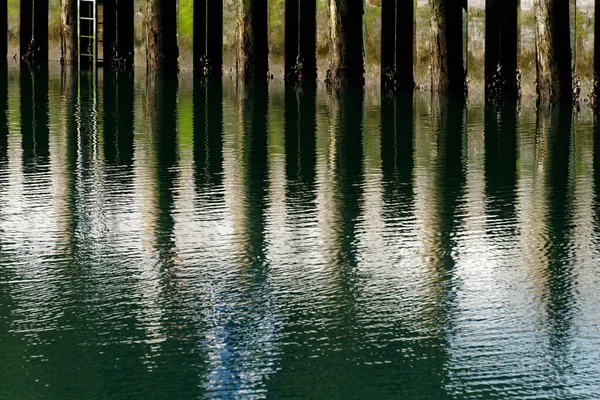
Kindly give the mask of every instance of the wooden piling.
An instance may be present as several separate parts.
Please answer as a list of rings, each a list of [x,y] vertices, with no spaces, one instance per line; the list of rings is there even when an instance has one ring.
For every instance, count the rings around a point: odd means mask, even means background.
[[[569,10],[569,1],[535,0],[534,9],[536,20],[537,79],[537,88],[539,100],[544,104],[548,104],[560,102],[565,104],[573,100],[572,82]]]
[[[594,75],[594,87],[593,91],[594,95],[594,102],[596,107],[600,106],[600,0],[595,0],[594,23]],[[598,174],[600,178],[600,174]]]
[[[206,0],[194,0],[193,7],[193,69],[195,73],[202,73],[204,70],[204,60],[207,55],[206,48],[207,24],[207,7]]]
[[[396,39],[396,0],[382,0],[381,13],[381,82],[382,88],[386,88],[393,83],[395,76],[395,69],[396,49],[395,45]]]
[[[295,81],[296,75],[295,68],[296,70],[296,63],[299,52],[299,0],[285,0],[285,51],[284,68],[286,80]]]
[[[117,7],[117,44],[118,42],[117,55],[120,67],[120,68],[126,71],[132,71],[134,63],[134,5],[133,0],[118,0]]]
[[[364,86],[365,80],[364,75],[365,71],[364,62],[364,37],[363,39],[364,27],[363,21],[364,15],[364,3],[361,1],[357,2],[354,0],[329,0],[330,14],[331,51],[330,68],[327,74],[327,78],[328,84],[334,87],[345,86]]]
[[[300,80],[308,84],[316,83],[317,75],[316,47],[317,39],[316,33],[317,31],[317,26],[316,11],[317,7],[316,0],[301,0],[300,5],[300,25],[299,54],[302,65]]]
[[[486,0],[486,12],[485,33],[485,69],[486,97],[516,98],[518,94],[518,73],[517,69],[518,49],[518,12],[520,4],[520,0]]]
[[[116,48],[117,44],[116,39],[117,19],[116,0],[103,0],[103,22],[102,29],[103,35],[102,39],[103,51],[102,57],[105,66],[111,67],[115,64],[116,58]]]
[[[178,66],[179,50],[177,40],[177,3],[172,0],[146,0],[146,63],[147,71],[166,72],[177,72]]]
[[[431,47],[431,88],[433,93],[442,94],[452,94],[461,96],[465,95],[465,74],[463,56],[463,27],[462,16],[463,4],[455,0],[431,0],[431,26],[432,30]]]
[[[64,66],[74,66],[78,64],[78,48],[77,43],[78,39],[77,34],[77,0],[61,0],[61,64]]]
[[[31,61],[35,65],[46,65],[48,61],[48,45],[49,39],[48,35],[49,7],[48,0],[34,0],[33,27],[33,44]]]
[[[221,77],[223,68],[223,0],[209,0],[207,6],[207,49],[209,69],[209,74],[214,77]]]
[[[413,65],[414,59],[414,39],[415,35],[414,28],[414,17],[415,13],[414,6],[414,0],[397,0],[396,33],[396,61],[397,85],[399,90],[414,90],[414,69]]]
[[[236,70],[239,77],[244,80],[266,81],[268,78],[268,29],[267,0],[237,0],[238,4],[238,30],[236,35],[237,43],[237,53]]]
[[[8,4],[7,0],[0,0],[0,65],[7,63],[8,45]]]
[[[33,6],[33,0],[20,0],[20,10],[28,10],[25,12],[20,12],[20,27],[19,25],[20,38],[19,55],[21,59],[24,59],[28,53],[31,42],[33,38],[33,20],[32,16]]]

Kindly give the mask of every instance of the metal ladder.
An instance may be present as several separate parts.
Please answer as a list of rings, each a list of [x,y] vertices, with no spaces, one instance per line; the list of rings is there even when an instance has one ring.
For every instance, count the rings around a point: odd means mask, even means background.
[[[98,19],[98,8],[102,5],[101,0],[78,0],[78,44],[79,68],[95,68],[104,61],[99,56],[98,45],[102,44],[102,40],[99,36],[99,26],[103,25],[102,21]]]

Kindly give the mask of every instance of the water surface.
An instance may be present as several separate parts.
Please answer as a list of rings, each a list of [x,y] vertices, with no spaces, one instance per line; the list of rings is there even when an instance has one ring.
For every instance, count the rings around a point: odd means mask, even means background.
[[[10,68],[0,79],[0,397],[10,399],[87,398],[358,398],[456,399],[471,398],[594,399],[600,392],[600,144],[591,112],[567,109],[537,110],[532,101],[497,108],[471,98],[468,104],[421,94],[380,99],[377,90],[328,92],[322,87],[301,91],[281,84],[236,86],[233,81],[196,83],[184,73],[178,80],[124,76],[35,72]]]

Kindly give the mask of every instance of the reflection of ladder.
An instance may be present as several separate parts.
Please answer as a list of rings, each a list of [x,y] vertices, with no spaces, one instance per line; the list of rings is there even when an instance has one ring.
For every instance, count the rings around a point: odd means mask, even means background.
[[[99,55],[103,53],[99,47],[102,47],[102,21],[101,19],[102,13],[99,13],[99,7],[101,11],[102,4],[102,0],[78,0],[78,44],[79,66],[85,68],[96,68],[97,65],[101,64],[103,60]]]

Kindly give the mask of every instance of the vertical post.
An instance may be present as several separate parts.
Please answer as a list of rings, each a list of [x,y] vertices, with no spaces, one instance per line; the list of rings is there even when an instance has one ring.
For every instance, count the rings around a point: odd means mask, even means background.
[[[78,29],[77,14],[78,0],[61,0],[61,64],[64,66],[73,66],[78,64]]]
[[[363,21],[364,15],[364,2],[361,0],[329,0],[330,13],[331,41],[332,47],[331,52],[330,69],[328,72],[328,83],[333,86],[342,86],[346,85],[363,87],[365,82],[364,75],[364,37],[363,39],[364,27]]]
[[[33,6],[33,0],[20,0],[20,58],[23,59],[27,56],[30,44],[33,38],[33,20],[32,16]]]
[[[268,76],[268,29],[267,6],[267,0],[238,0],[238,6],[237,56],[236,69],[239,77],[245,80],[267,81]]]
[[[397,0],[396,42],[396,66],[398,85],[398,89],[403,90],[414,90],[414,75],[413,71],[414,51],[414,17],[415,13],[414,6],[414,0]]]
[[[537,57],[537,83],[539,100],[547,104],[559,102],[572,102],[572,94],[571,55],[569,15],[569,1],[535,0],[534,6],[536,21],[536,29],[537,39],[536,43]]]
[[[500,98],[515,98],[518,94],[517,68],[518,48],[518,18],[519,0],[509,0],[505,1],[495,0],[486,0],[485,66],[486,96]]]
[[[465,91],[465,76],[463,60],[463,30],[462,15],[463,7],[461,3],[455,0],[431,0],[431,21],[432,35],[431,44],[432,48],[431,55],[431,84],[432,92],[440,94],[453,94],[463,96]]]
[[[49,10],[48,0],[34,0],[33,27],[33,41],[34,47],[33,47],[30,61],[35,65],[46,65],[48,61],[48,22],[49,18],[48,14]]]
[[[146,44],[147,48],[146,53],[146,63],[147,71],[177,72],[179,52],[177,40],[177,2],[173,0],[146,0]]]
[[[207,51],[209,58],[209,70],[211,75],[215,77],[222,77],[223,57],[223,0],[208,0],[208,5],[207,12],[208,16],[207,25]]]
[[[102,54],[104,65],[111,67],[115,64],[116,50],[116,31],[117,27],[116,14],[116,0],[104,0],[103,11],[103,54]]]
[[[299,0],[285,0],[285,63],[284,67],[286,80],[295,81],[296,79],[296,74],[295,69],[298,53],[299,55]]]
[[[134,62],[134,4],[133,0],[118,0],[117,7],[117,38],[118,46],[117,55],[122,68],[127,71],[132,71]]]
[[[7,0],[0,0],[0,65],[7,63],[8,43],[8,4]]]
[[[594,97],[594,102],[597,108],[600,100],[600,0],[595,0],[594,23],[594,83],[594,91],[593,89]]]
[[[381,19],[381,86],[386,89],[394,84],[390,81],[395,79],[395,54],[396,50],[395,46],[396,26],[396,0],[382,0],[382,5],[381,10],[382,14]]]
[[[205,67],[203,61],[207,55],[206,48],[207,24],[207,0],[194,0],[193,7],[193,67],[194,73],[203,73]]]
[[[317,40],[316,31],[317,33],[316,7],[317,8],[316,0],[301,0],[300,5],[300,15],[299,52],[302,62],[301,80],[307,83],[315,83],[317,78],[316,44]]]

